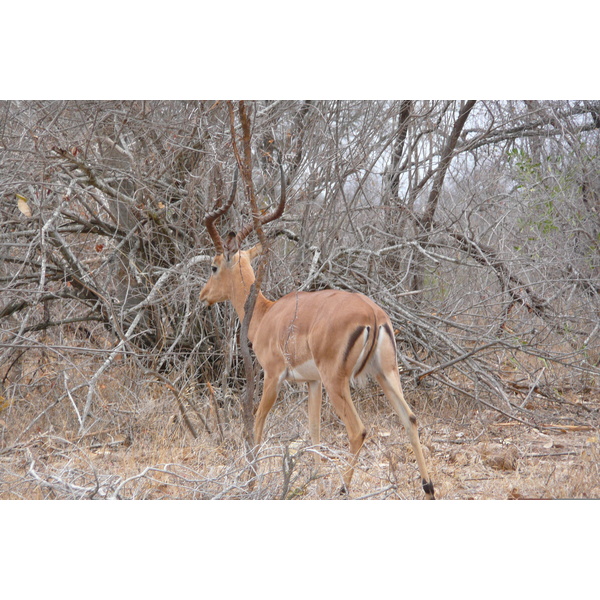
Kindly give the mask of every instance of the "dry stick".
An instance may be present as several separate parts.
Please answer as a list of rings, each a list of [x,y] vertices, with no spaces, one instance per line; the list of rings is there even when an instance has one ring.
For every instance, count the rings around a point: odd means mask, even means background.
[[[68,384],[69,378],[66,371],[63,371],[64,386],[67,394],[72,405],[80,426],[80,428],[83,424],[80,413],[78,409],[75,401],[70,390],[69,389]]]
[[[53,408],[60,402],[60,398],[58,398],[51,403],[51,404],[32,420],[29,424],[17,437],[13,445],[7,448],[0,450],[0,455],[9,453],[13,450],[16,449],[20,439],[47,413]]]
[[[245,444],[252,474],[256,475],[253,427],[253,403],[255,387],[255,372],[249,346],[248,331],[255,304],[262,282],[266,262],[263,254],[259,263],[256,275],[256,279],[252,286],[244,307],[244,318],[241,326],[240,339],[240,350],[242,355],[247,385],[242,404]],[[260,216],[257,205],[252,181],[251,146],[251,139],[250,124],[244,102],[240,101],[238,106],[243,135],[242,141],[244,154],[243,159],[240,155],[236,140],[235,123],[235,117],[232,103],[228,101],[231,134],[233,151],[243,178],[245,195],[251,206],[254,227],[264,250],[267,250],[265,237],[260,222]]]
[[[90,380],[88,384],[88,392],[84,409],[81,418],[79,433],[80,435],[84,433],[84,425],[91,409],[94,391],[98,380],[104,371],[110,366],[132,336],[138,324],[145,312],[145,308],[142,308],[137,314],[128,330],[117,345],[113,349],[108,357],[100,368],[96,372]]]
[[[58,476],[50,475],[50,478],[54,479],[58,483],[52,483],[49,481],[42,478],[35,470],[35,466],[36,460],[28,447],[27,450],[27,457],[30,462],[28,474],[43,487],[51,488],[55,493],[59,492],[66,493],[79,499],[85,497],[92,498],[99,490],[98,481],[95,487],[84,487],[62,480]]]
[[[440,374],[439,376],[434,375],[433,378],[438,380],[466,396],[476,401],[481,403],[487,407],[504,415],[505,416],[533,429],[540,429],[545,427],[543,426],[528,422],[514,415],[510,414],[478,397],[462,389],[451,381],[449,377]]]
[[[544,367],[543,367],[540,372],[534,383],[531,386],[528,393],[523,401],[519,406],[521,409],[525,406],[532,394],[537,388],[540,380],[544,373],[546,368]]]
[[[490,342],[476,348],[455,358],[440,365],[438,365],[418,375],[418,381],[421,381],[425,377],[437,371],[442,370],[457,363],[462,361],[487,348],[496,345],[498,341],[494,340]]]
[[[168,388],[174,395],[183,419],[185,424],[195,440],[198,436],[198,434],[186,413],[181,396],[181,391],[174,387],[168,379],[156,371],[148,368],[144,374],[152,374]],[[201,420],[208,434],[210,435],[211,431],[203,416],[197,411],[195,411]]]
[[[212,410],[213,410],[221,443],[225,442],[224,441],[224,436],[220,418],[219,416],[219,412],[213,388],[209,381],[206,381],[207,386],[209,391],[209,397]]]
[[[205,426],[207,433],[212,435],[212,432],[208,425],[208,422],[200,411],[196,403],[191,396],[188,396],[187,399],[188,404]],[[221,440],[223,440],[222,430],[220,431]],[[220,423],[217,418],[218,425],[220,430]]]
[[[247,384],[246,390],[242,404],[245,439],[247,446],[252,446],[252,407],[255,384],[253,363],[249,349],[248,331],[260,285],[260,279],[252,285],[244,307],[244,318],[241,325],[240,348],[243,360]],[[235,116],[232,102],[228,101],[228,107],[233,151],[240,170],[242,174],[245,195],[251,206],[252,217],[255,225],[258,217],[252,181],[251,162],[250,133],[248,117],[244,104],[241,100],[238,105],[243,131],[242,145],[245,156],[241,157],[236,140],[235,123]],[[261,230],[257,231],[261,243],[264,237]]]

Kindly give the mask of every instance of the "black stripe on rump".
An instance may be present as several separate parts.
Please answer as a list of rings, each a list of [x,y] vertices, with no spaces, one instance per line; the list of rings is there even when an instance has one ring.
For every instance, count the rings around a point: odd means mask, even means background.
[[[343,358],[343,363],[345,364],[348,358],[349,354],[353,347],[365,328],[364,326],[358,326],[354,331],[349,338],[348,343],[345,350]]]
[[[396,349],[396,342],[394,334],[392,329],[389,323],[384,323],[384,328],[386,332],[390,338],[391,340],[395,351]]]
[[[362,364],[355,370],[354,374],[354,378],[358,378],[369,362],[372,356],[374,350],[378,335],[377,336],[378,329],[375,323],[373,330],[373,336],[371,336],[371,344],[369,349],[365,355]],[[370,332],[370,327],[366,327],[367,331]]]

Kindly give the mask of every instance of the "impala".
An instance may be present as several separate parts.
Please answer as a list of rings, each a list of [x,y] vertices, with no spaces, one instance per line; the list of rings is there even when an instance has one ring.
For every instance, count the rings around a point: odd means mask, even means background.
[[[249,325],[248,337],[256,356],[264,371],[263,393],[255,416],[254,431],[255,445],[261,444],[265,420],[276,399],[283,380],[308,383],[308,416],[311,441],[315,445],[320,444],[320,419],[323,384],[336,413],[346,427],[352,458],[350,465],[343,475],[343,491],[348,491],[358,456],[366,438],[366,430],[351,399],[350,383],[363,380],[368,376],[374,377],[379,383],[406,430],[419,467],[423,489],[428,499],[434,499],[434,488],[429,476],[418,435],[416,418],[404,398],[398,371],[395,339],[390,318],[383,309],[363,294],[336,290],[293,292],[273,302],[259,291]],[[250,224],[237,234],[231,232],[223,241],[215,226],[215,220],[225,213],[234,202],[237,180],[237,172],[229,200],[206,216],[204,223],[217,251],[211,265],[212,273],[200,294],[200,300],[207,305],[225,301],[231,302],[240,320],[244,319],[246,301],[256,277],[250,262],[262,251],[260,244],[246,250],[240,250],[241,243],[255,228]],[[281,167],[281,198],[277,208],[259,219],[261,226],[280,217],[285,205],[285,177]]]

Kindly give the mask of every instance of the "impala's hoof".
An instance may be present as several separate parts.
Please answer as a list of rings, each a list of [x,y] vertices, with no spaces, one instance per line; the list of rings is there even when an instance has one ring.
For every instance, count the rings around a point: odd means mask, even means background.
[[[430,481],[426,482],[423,478],[422,482],[422,486],[424,491],[426,495],[426,498],[430,500],[435,500],[435,496],[433,483]]]

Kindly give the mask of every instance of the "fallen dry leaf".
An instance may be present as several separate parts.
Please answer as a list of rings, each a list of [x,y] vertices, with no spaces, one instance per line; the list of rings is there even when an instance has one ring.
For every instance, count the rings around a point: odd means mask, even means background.
[[[17,205],[20,212],[28,218],[32,217],[32,212],[27,200],[25,197],[20,195],[21,194],[16,194],[17,200]]]

